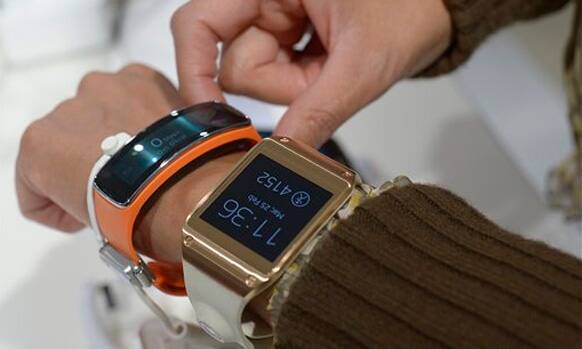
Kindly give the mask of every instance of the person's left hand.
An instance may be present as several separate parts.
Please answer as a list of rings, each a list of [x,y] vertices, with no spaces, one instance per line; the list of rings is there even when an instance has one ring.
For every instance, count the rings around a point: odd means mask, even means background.
[[[85,200],[86,183],[91,167],[100,155],[100,142],[107,136],[123,131],[133,134],[156,119],[166,114],[181,103],[172,85],[155,71],[140,65],[131,65],[114,74],[93,72],[87,75],[80,82],[76,96],[59,104],[54,110],[44,117],[32,123],[23,134],[16,166],[16,188],[22,213],[30,219],[60,230],[69,232],[79,230],[88,221]]]
[[[23,134],[16,166],[16,189],[20,207],[23,214],[30,219],[62,231],[72,232],[80,229],[89,222],[86,204],[86,185],[91,168],[100,155],[100,143],[105,137],[123,131],[134,134],[183,104],[176,90],[169,81],[156,71],[140,65],[131,65],[114,74],[102,73],[89,73],[81,82],[76,96],[62,103],[47,115],[31,124]],[[189,208],[184,202],[195,204],[222,176],[240,158],[241,154],[231,154],[205,164],[183,179],[162,195],[139,221],[134,241],[139,251],[163,261],[175,262],[180,260],[180,229]]]

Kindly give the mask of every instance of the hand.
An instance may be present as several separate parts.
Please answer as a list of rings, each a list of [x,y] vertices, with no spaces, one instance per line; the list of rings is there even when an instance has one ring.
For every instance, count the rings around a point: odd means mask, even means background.
[[[100,155],[100,142],[107,136],[123,131],[134,134],[171,111],[184,104],[173,85],[157,72],[140,65],[130,65],[116,74],[90,73],[81,82],[76,96],[62,103],[46,116],[32,123],[23,134],[16,166],[16,189],[21,210],[26,217],[59,230],[70,232],[78,230],[88,223],[86,201],[86,184],[91,168]],[[194,173],[186,177],[163,195],[158,200],[140,220],[134,242],[139,250],[157,259],[174,262],[180,260],[180,237],[181,225],[190,208],[211,188],[240,156],[235,154],[211,162],[196,171],[202,171],[204,179],[193,182]]]
[[[389,89],[398,80],[413,75],[429,65],[448,47],[451,34],[451,20],[442,0],[371,0],[351,1],[329,0],[196,0],[186,4],[175,13],[172,23],[181,93],[190,103],[211,100],[223,100],[223,91],[250,96],[274,103],[289,104],[289,108],[276,129],[277,134],[289,136],[315,146],[322,144],[339,126],[356,112]],[[301,52],[293,51],[294,46],[310,26],[314,27],[315,33],[308,45]],[[217,71],[216,62],[219,42],[223,43],[222,58]]]

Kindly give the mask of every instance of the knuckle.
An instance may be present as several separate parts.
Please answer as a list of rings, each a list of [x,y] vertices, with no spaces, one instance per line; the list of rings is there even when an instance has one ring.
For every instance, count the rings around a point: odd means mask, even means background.
[[[316,131],[320,133],[330,134],[334,132],[337,126],[337,122],[338,118],[337,115],[326,109],[318,108],[312,108],[305,112],[305,116],[306,115],[304,120],[309,128]]]
[[[244,72],[234,64],[227,64],[222,66],[217,77],[217,81],[220,86],[227,92],[238,94],[245,93]]]
[[[93,89],[108,83],[112,75],[106,73],[94,71],[87,74],[82,78],[79,84],[78,89],[78,93],[79,93]]]
[[[40,223],[44,223],[43,221],[39,219],[38,215],[38,211],[32,210],[25,206],[27,204],[24,202],[20,202],[19,200],[19,210],[23,217],[29,220],[34,221]]]
[[[189,14],[189,8],[190,4],[188,3],[181,6],[172,14],[170,22],[170,27],[173,32],[179,30],[183,23],[191,17]]]
[[[76,107],[79,101],[75,98],[71,98],[63,101],[57,105],[55,107],[51,112],[46,118],[55,119],[59,119],[63,117],[67,117],[79,110]],[[41,122],[42,119],[38,121]]]
[[[36,120],[27,127],[23,133],[21,137],[20,147],[21,153],[25,150],[31,149],[38,141],[39,137],[40,121]]]
[[[141,76],[152,76],[154,77],[160,74],[155,70],[143,64],[137,63],[131,63],[122,68],[119,72],[121,74],[125,74]]]
[[[20,212],[23,217],[27,219],[32,221],[36,221],[36,215],[31,211],[24,209],[26,208],[20,207]]]
[[[33,221],[37,221],[36,219],[36,215],[33,213],[34,212],[27,209],[27,208],[22,205],[24,204],[23,202],[19,202],[19,210],[22,216],[26,219]]]
[[[235,92],[233,87],[234,85],[234,81],[233,77],[234,75],[231,68],[223,67],[219,72],[217,79],[218,84],[225,90],[229,92]]]
[[[24,169],[29,169],[31,164],[35,164],[34,160],[35,154],[42,146],[43,140],[46,137],[42,130],[44,128],[42,119],[35,121],[28,126],[22,134],[19,146],[18,157],[17,163],[19,168]]]
[[[341,124],[341,120],[338,115],[324,108],[307,108],[303,110],[294,112],[298,117],[297,123],[301,123],[301,127],[296,126],[296,132],[299,128],[304,131],[296,136],[312,146],[317,147],[322,145],[334,133],[337,128]]]

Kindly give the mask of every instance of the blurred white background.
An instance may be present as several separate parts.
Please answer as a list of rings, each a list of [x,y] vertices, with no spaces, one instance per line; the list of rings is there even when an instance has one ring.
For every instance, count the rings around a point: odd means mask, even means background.
[[[563,96],[561,92],[561,59],[571,17],[571,7],[540,21],[503,31],[480,50],[473,61],[454,76],[403,82],[343,126],[336,137],[366,176],[376,183],[403,173],[417,181],[432,182],[448,188],[462,196],[503,227],[549,244],[566,252],[582,257],[582,228],[564,224],[561,215],[546,208],[542,194],[545,163],[555,163],[566,155],[569,146]],[[119,2],[104,0],[80,1],[0,0],[0,157],[0,349],[62,348],[91,348],[82,324],[81,290],[84,284],[112,277],[98,259],[94,240],[88,231],[73,235],[65,235],[27,221],[20,216],[13,187],[14,164],[20,135],[28,123],[50,111],[58,102],[73,95],[80,77],[92,70],[114,70],[129,62],[144,62],[157,68],[175,80],[173,51],[168,21],[172,12],[182,1],[130,0],[120,17]],[[231,102],[263,125],[273,123],[284,109],[233,97]],[[552,115],[534,115],[530,121],[517,117],[524,112],[510,100],[531,101]],[[526,65],[511,61],[525,54]],[[519,73],[529,75],[530,80],[521,82]],[[552,137],[539,137],[545,128]],[[535,145],[547,151],[536,154]],[[552,123],[555,127],[546,128],[548,116]],[[547,98],[530,95],[546,92]]]

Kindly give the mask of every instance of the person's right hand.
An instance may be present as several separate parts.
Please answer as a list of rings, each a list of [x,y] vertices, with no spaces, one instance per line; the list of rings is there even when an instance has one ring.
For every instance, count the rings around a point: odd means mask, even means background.
[[[289,136],[315,146],[324,143],[339,126],[356,112],[389,89],[396,81],[419,72],[440,56],[449,45],[451,33],[451,18],[442,0],[368,0],[352,1],[330,0],[195,0],[187,3],[176,12],[172,21],[181,94],[191,103],[224,99],[222,91],[246,95],[275,103],[288,104],[289,108],[276,129],[276,134]],[[310,26],[314,28],[314,36],[305,49],[299,53],[292,49]],[[219,41],[224,45],[223,55],[217,70],[216,64]]]

